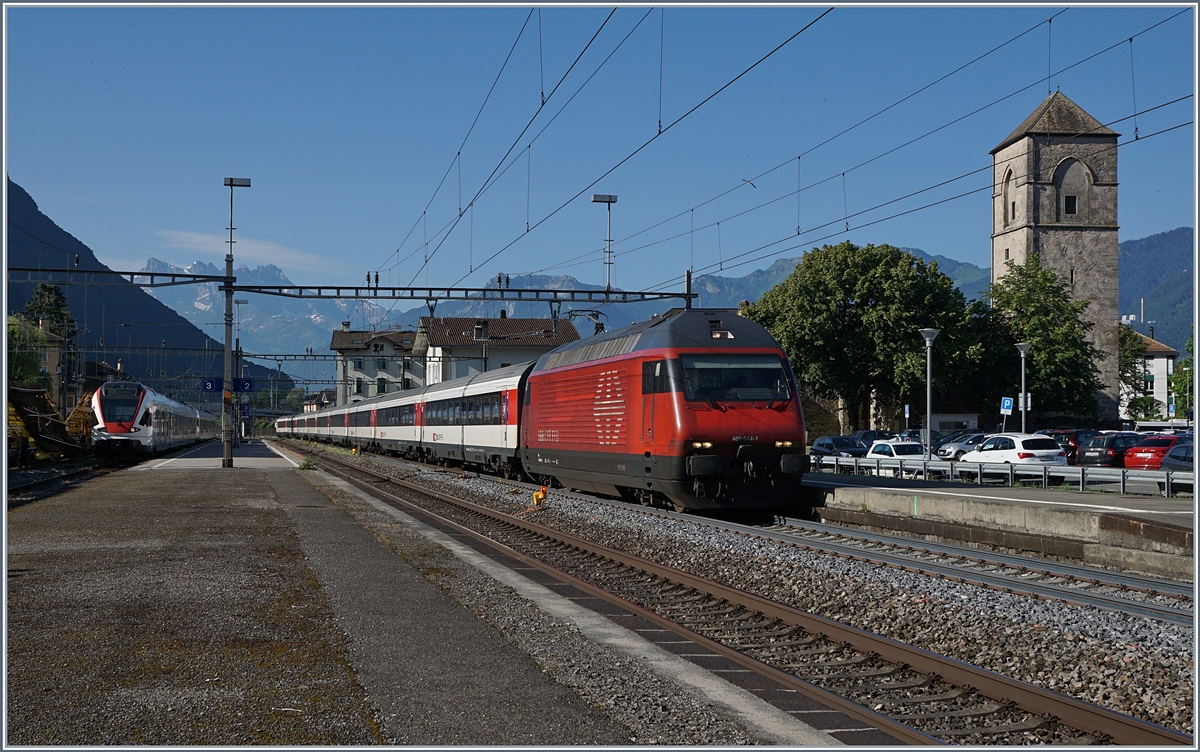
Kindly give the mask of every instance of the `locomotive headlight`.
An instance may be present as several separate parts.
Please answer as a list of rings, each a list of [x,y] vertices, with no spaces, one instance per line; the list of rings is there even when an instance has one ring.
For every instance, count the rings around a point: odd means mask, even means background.
[[[793,443],[792,441],[784,440],[780,440],[775,442],[775,447],[780,448],[788,448],[792,447]]]
[[[696,449],[711,449],[713,445],[711,441],[690,441],[691,448]]]

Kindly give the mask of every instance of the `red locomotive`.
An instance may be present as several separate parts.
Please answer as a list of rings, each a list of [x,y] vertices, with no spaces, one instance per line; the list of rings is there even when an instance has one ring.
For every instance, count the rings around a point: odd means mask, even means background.
[[[534,363],[530,362],[277,421],[278,435],[333,442],[439,462],[467,465],[511,477],[528,475],[541,482],[625,498],[648,505],[690,509],[779,507],[795,499],[808,464],[804,418],[792,372],[782,348],[763,327],[728,310],[674,309],[649,321],[559,347]]]
[[[561,347],[539,359],[528,378],[521,413],[520,453],[525,471],[537,478],[553,478],[564,486],[622,497],[644,504],[682,509],[776,507],[792,500],[808,467],[803,412],[786,354],[764,328],[728,310],[674,309],[660,317]]]

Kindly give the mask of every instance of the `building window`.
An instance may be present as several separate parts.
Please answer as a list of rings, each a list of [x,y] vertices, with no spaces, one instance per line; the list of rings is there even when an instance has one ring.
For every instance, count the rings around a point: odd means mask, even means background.
[[[363,367],[363,363],[362,359],[354,359],[354,368],[361,371]]]
[[[1006,261],[1010,260],[1010,251],[1009,249],[1005,249],[1004,253],[1004,257]]]
[[[1070,269],[1070,284],[1074,285],[1074,279],[1075,273],[1074,275],[1075,270],[1073,269],[1074,268]]]
[[[363,394],[363,379],[359,378],[355,378],[355,389],[354,394]]]
[[[1076,215],[1078,212],[1078,197],[1073,195],[1066,195],[1064,198],[1064,213],[1067,215]]]
[[[377,370],[387,370],[387,361],[383,359],[376,360],[376,366]]]
[[[352,340],[352,344],[362,344],[362,340],[360,338],[358,339],[354,339]]]
[[[380,377],[377,381],[377,394],[385,394],[387,391],[387,381],[386,377]]]

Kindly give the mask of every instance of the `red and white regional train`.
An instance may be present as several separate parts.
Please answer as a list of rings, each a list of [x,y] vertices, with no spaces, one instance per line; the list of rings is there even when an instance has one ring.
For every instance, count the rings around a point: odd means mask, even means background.
[[[675,509],[779,507],[795,498],[808,465],[804,418],[793,374],[783,349],[763,327],[728,310],[675,309],[660,317],[562,346],[532,362],[276,421],[278,435],[356,446],[361,449],[478,467],[508,477],[529,476],[536,480]]]
[[[104,383],[92,396],[92,409],[95,421],[92,431],[93,446],[97,456],[103,458],[134,457],[154,454],[217,437],[219,428],[218,419],[212,414],[178,402],[162,395],[140,383],[131,381],[112,381]]]

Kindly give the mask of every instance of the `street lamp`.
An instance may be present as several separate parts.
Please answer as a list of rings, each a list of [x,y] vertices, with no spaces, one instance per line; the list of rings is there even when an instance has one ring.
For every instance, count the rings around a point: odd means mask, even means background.
[[[235,242],[233,238],[233,196],[235,187],[251,187],[251,178],[226,178],[223,183],[230,189],[230,209],[228,249],[226,257],[226,272],[222,287],[225,293],[225,329],[224,346],[225,354],[224,365],[222,429],[223,451],[222,468],[233,468],[233,456],[232,377],[233,301],[233,260],[232,247]]]
[[[1026,393],[1026,356],[1031,344],[1026,342],[1020,342],[1015,345],[1019,351],[1021,360],[1021,391],[1020,395],[1021,425],[1021,429],[1022,433],[1026,433],[1026,416],[1028,399]]]
[[[933,342],[940,330],[935,328],[924,328],[919,330],[925,341],[927,353],[927,403],[925,437],[925,460],[929,461],[931,457],[932,406],[932,348]]]
[[[611,269],[612,263],[611,240],[611,205],[617,202],[617,196],[609,194],[593,194],[590,200],[594,203],[602,203],[607,204],[608,221],[607,221],[606,254],[606,291],[611,292]]]

